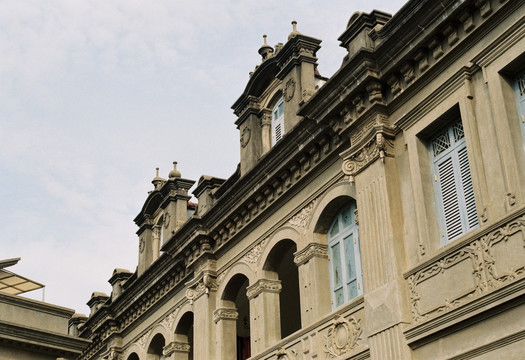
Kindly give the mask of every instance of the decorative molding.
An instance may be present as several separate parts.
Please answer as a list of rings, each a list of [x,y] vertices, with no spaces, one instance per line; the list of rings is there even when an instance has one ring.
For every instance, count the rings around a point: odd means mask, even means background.
[[[163,349],[163,356],[167,357],[177,352],[180,353],[189,353],[191,349],[191,347],[189,343],[185,342],[174,341],[166,345]]]
[[[142,253],[143,253],[143,252],[145,248],[145,241],[144,237],[140,237],[139,240],[139,252]]]
[[[292,349],[289,351],[287,351],[284,347],[280,347],[276,352],[275,354],[277,358],[277,360],[288,360],[295,359],[297,358],[297,354],[296,350]]]
[[[242,131],[241,133],[240,142],[241,146],[244,148],[247,146],[250,140],[251,136],[251,130],[249,126],[245,126]]]
[[[306,228],[310,220],[313,210],[315,207],[317,203],[317,199],[314,199],[298,213],[295,215],[288,221],[289,225],[296,227],[302,228]]]
[[[249,263],[254,264],[258,262],[268,242],[267,238],[263,240],[249,251],[248,252],[244,257],[244,261],[248,262]]]
[[[378,159],[384,160],[385,157],[393,157],[393,148],[394,144],[392,140],[394,136],[388,135],[382,132],[379,132],[362,146],[355,150],[351,148],[339,155],[343,158],[342,170],[344,174],[349,176],[352,183],[354,176],[363,170],[369,165]]]
[[[145,348],[147,343],[147,341],[152,331],[153,330],[149,330],[140,337],[137,341],[137,343],[140,347]]]
[[[202,275],[203,276],[199,280],[192,284],[186,291],[186,297],[191,304],[198,298],[204,294],[209,294],[210,291],[216,291],[218,287],[215,275],[207,272]]]
[[[319,257],[321,258],[328,259],[328,246],[324,244],[314,243],[310,243],[303,249],[295,253],[294,259],[294,263],[298,266],[302,265],[306,263],[310,260],[315,257]]]
[[[170,215],[169,213],[165,213],[164,215],[163,224],[165,229],[167,229],[169,225],[170,221]]]
[[[246,294],[249,300],[250,300],[256,297],[260,294],[264,292],[275,293],[280,293],[282,289],[281,281],[279,280],[260,279],[252,285],[247,288]]]
[[[175,321],[177,309],[173,311],[162,320],[161,324],[169,330],[171,330],[173,327]]]
[[[462,305],[472,300],[521,278],[525,276],[525,216],[523,215],[504,224],[485,235],[474,239],[452,252],[447,254],[412,274],[407,279],[410,295],[411,310],[414,321],[421,322]],[[450,277],[456,278],[455,285],[450,283],[442,299],[434,291],[430,291],[435,283],[447,283]]]
[[[214,318],[214,322],[217,323],[221,320],[237,320],[238,318],[238,313],[237,309],[225,308],[217,308],[213,313]]]
[[[295,92],[296,84],[294,79],[292,78],[290,78],[286,83],[283,93],[283,97],[286,102],[289,102],[293,97]]]
[[[353,316],[346,320],[342,315],[337,315],[334,319],[333,323],[328,330],[327,336],[324,337],[323,349],[326,355],[326,358],[336,358],[344,354],[346,354],[358,346],[359,340],[361,340],[362,329],[361,327],[360,320],[356,320]]]

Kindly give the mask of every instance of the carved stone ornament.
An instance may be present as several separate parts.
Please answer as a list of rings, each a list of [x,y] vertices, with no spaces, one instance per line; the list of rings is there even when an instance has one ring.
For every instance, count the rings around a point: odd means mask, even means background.
[[[360,320],[357,320],[353,317],[346,319],[340,315],[336,315],[334,322],[328,330],[327,336],[324,337],[324,344],[323,349],[326,354],[326,358],[336,358],[351,351],[356,348],[361,338],[362,330]]]
[[[163,224],[165,229],[167,229],[169,225],[170,221],[170,215],[169,213],[165,213],[164,216]]]
[[[295,253],[294,262],[297,266],[299,266],[306,263],[314,257],[318,257],[328,259],[328,246],[324,244],[314,243],[310,243],[303,249]]]
[[[251,130],[247,125],[242,131],[240,139],[241,146],[244,148],[247,146],[250,140],[251,136]]]
[[[190,344],[186,342],[173,341],[167,345],[163,348],[163,356],[168,357],[177,352],[180,353],[189,353],[191,349]]]
[[[381,133],[377,133],[372,139],[361,148],[356,151],[342,153],[343,161],[342,170],[344,174],[349,176],[352,183],[353,181],[353,177],[373,162],[378,159],[384,160],[385,157],[393,157],[391,150],[393,149],[393,144],[392,140]]]
[[[140,237],[139,240],[139,252],[142,253],[143,253],[145,246],[145,241],[143,237]]]
[[[214,316],[214,322],[217,323],[221,320],[237,320],[238,318],[238,313],[236,309],[226,308],[220,308],[215,310],[213,314]]]
[[[151,330],[145,333],[145,334],[141,336],[137,342],[137,343],[140,347],[145,348],[147,341],[151,333]]]
[[[216,278],[209,274],[204,274],[202,278],[194,285],[186,291],[186,296],[192,305],[193,301],[198,298],[204,294],[209,294],[210,290],[217,290],[217,285]]]
[[[108,360],[120,360],[121,358],[121,357],[120,353],[116,351],[116,350],[112,348],[110,351],[108,358]]]
[[[248,287],[246,295],[247,295],[248,299],[252,299],[264,292],[280,293],[282,289],[281,280],[276,280],[260,279],[253,285]]]
[[[425,320],[462,305],[474,299],[486,294],[525,276],[525,216],[521,215],[498,228],[483,236],[474,239],[452,253],[447,253],[441,258],[410,275],[407,279],[409,290],[412,315],[416,322]],[[440,284],[449,284],[445,295],[428,290],[434,288]],[[449,281],[452,277],[455,281]]]
[[[311,202],[304,208],[298,213],[290,219],[288,223],[294,227],[305,228],[308,224],[313,210],[316,205],[317,201],[317,199],[315,199]]]
[[[295,349],[292,349],[288,351],[285,348],[281,347],[276,351],[276,353],[275,354],[277,358],[277,360],[289,360],[294,359],[297,357],[297,353]]]
[[[260,257],[261,256],[268,241],[267,239],[264,239],[247,253],[244,257],[244,260],[249,263],[254,264],[258,262]]]
[[[175,310],[168,315],[162,320],[161,324],[169,330],[171,330],[174,324],[177,310]]]
[[[294,79],[289,79],[286,84],[284,91],[283,97],[285,101],[289,102],[293,97],[294,96],[296,84]]]

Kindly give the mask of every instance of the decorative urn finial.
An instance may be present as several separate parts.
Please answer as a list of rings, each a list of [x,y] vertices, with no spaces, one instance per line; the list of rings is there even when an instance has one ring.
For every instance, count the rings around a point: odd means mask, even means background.
[[[267,34],[263,35],[264,43],[258,51],[261,56],[263,61],[270,57],[274,50],[271,46],[267,44]]]
[[[296,22],[295,20],[291,22],[292,26],[292,32],[289,34],[288,39],[289,40],[299,34],[301,34],[301,33],[297,31],[297,20]]]
[[[178,172],[176,165],[177,165],[177,162],[175,160],[173,163],[173,168],[169,173],[169,178],[170,180],[174,180],[176,178],[181,178],[181,174],[179,170]]]

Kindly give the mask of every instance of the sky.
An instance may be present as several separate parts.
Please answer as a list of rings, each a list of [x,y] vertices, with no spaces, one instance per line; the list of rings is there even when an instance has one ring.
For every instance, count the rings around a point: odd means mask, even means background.
[[[166,0],[0,0],[0,260],[21,256],[19,264],[7,269],[46,285],[44,290],[37,290],[24,296],[75,309],[78,313],[89,314],[87,303],[93,291],[112,292],[108,280],[116,267],[135,271],[138,258],[138,229],[133,220],[142,208],[158,166],[161,177],[167,178],[175,160],[183,178],[198,180],[202,174],[228,178],[235,170],[240,158],[239,136],[231,106],[242,93],[252,70],[262,62],[258,50],[263,43],[262,35],[267,34],[269,44],[285,43],[295,20],[299,32],[322,40],[318,68],[322,75],[329,77],[338,69],[346,52],[337,42],[353,12],[377,9],[394,14],[405,2],[401,0],[305,0],[301,1],[203,0],[184,1]]]

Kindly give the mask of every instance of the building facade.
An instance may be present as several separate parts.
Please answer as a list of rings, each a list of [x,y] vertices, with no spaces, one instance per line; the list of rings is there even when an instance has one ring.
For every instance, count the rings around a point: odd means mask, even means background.
[[[525,355],[525,73],[525,2],[521,0],[411,0],[394,16],[379,11],[353,14],[339,40],[348,51],[339,70],[327,80],[318,74],[316,53],[321,41],[298,32],[295,23],[286,43],[273,47],[265,43],[259,51],[262,59],[233,108],[240,137],[240,166],[228,180],[203,175],[197,182],[183,178],[175,166],[166,180],[157,175],[154,186],[137,218],[139,259],[136,273],[116,268],[110,280],[113,290],[110,296],[95,292],[89,302],[91,316],[74,325],[81,336],[92,341],[79,360],[223,359],[522,359]],[[198,203],[189,203],[191,187]]]

